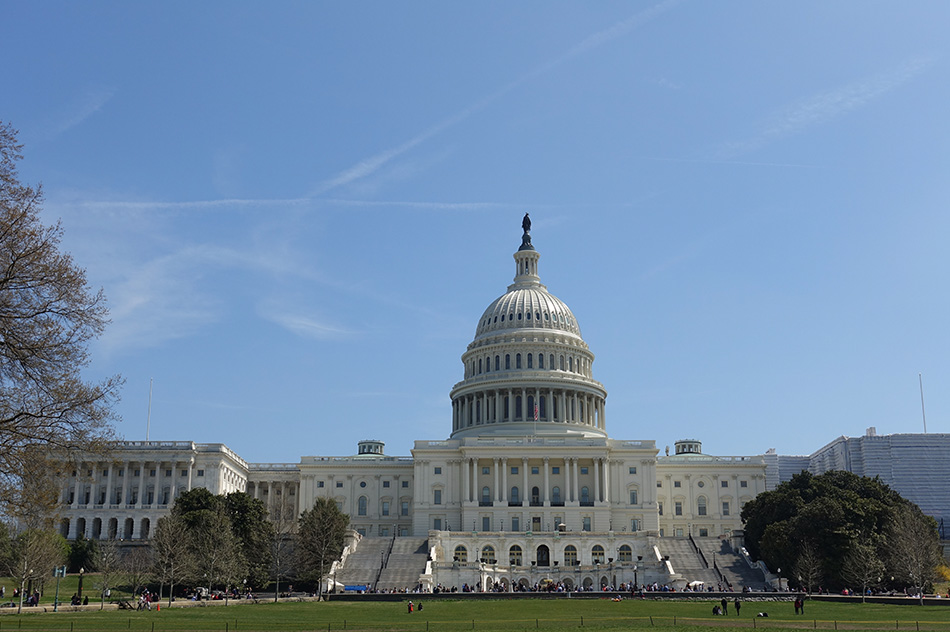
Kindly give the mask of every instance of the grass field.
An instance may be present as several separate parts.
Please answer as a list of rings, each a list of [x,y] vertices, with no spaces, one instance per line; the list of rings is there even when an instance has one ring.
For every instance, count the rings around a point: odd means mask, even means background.
[[[238,602],[225,606],[162,609],[158,611],[118,611],[9,615],[0,616],[0,630],[63,631],[122,630],[168,632],[219,630],[294,632],[302,631],[441,632],[491,632],[589,630],[593,632],[625,631],[658,628],[687,627],[691,630],[807,629],[844,630],[934,630],[950,632],[950,607],[907,605],[850,604],[807,601],[806,614],[796,616],[790,602],[745,602],[738,618],[730,606],[730,616],[712,616],[713,601],[671,601],[627,600],[616,602],[604,599],[426,601],[423,595],[410,595],[425,606],[422,612],[407,613],[406,602],[309,602],[249,604]],[[770,618],[755,618],[756,612],[767,611]]]

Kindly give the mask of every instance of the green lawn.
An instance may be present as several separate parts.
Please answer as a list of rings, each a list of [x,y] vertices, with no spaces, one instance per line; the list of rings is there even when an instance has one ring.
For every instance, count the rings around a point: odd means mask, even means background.
[[[160,612],[117,611],[0,616],[0,630],[55,630],[76,632],[89,630],[184,631],[190,630],[257,631],[351,631],[462,632],[467,631],[488,632],[590,630],[594,632],[625,631],[660,627],[667,628],[688,626],[690,630],[714,629],[719,631],[759,629],[827,629],[854,630],[869,629],[950,631],[950,607],[905,605],[847,604],[808,602],[805,616],[796,616],[790,602],[744,602],[741,616],[714,617],[711,613],[714,602],[624,600],[618,603],[605,599],[427,601],[424,596],[410,595],[417,604],[420,600],[425,606],[422,612],[407,613],[405,602],[330,602],[248,604],[233,601],[231,605],[200,608],[163,608]],[[770,616],[766,620],[753,615],[766,610]]]

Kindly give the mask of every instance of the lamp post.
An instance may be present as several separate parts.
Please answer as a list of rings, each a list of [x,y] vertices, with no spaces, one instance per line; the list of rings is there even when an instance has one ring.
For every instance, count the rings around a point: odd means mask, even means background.
[[[78,595],[81,600],[82,597],[83,583],[84,569],[82,566],[79,571]]]
[[[58,612],[58,598],[59,590],[60,578],[65,576],[66,570],[66,565],[61,567],[54,567],[54,575],[56,578],[56,588],[54,600],[54,612]]]
[[[778,592],[781,592],[782,590],[781,569],[782,568],[777,568],[778,582]]]
[[[634,586],[636,591],[639,591],[638,576],[638,567],[635,563],[633,567],[634,577]]]

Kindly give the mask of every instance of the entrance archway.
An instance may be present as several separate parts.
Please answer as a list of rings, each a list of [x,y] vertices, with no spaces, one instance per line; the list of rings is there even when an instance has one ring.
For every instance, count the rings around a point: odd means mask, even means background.
[[[550,566],[550,553],[549,548],[545,545],[540,545],[537,549],[536,556],[536,560],[537,566]]]

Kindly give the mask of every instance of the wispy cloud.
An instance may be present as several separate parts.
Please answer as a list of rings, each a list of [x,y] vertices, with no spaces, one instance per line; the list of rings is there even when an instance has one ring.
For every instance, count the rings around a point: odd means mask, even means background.
[[[798,134],[809,128],[826,122],[846,113],[864,106],[893,90],[922,72],[933,62],[925,58],[912,60],[895,69],[808,98],[790,105],[777,112],[766,121],[759,132],[750,138],[726,144],[718,154],[720,158],[729,158],[748,153],[777,140]]]
[[[270,305],[259,310],[259,315],[263,318],[272,322],[286,329],[295,335],[307,338],[321,340],[331,340],[352,336],[355,332],[334,326],[321,321],[309,315],[281,311]]]
[[[115,95],[116,89],[109,87],[90,87],[63,106],[61,112],[52,119],[46,126],[47,130],[46,135],[47,139],[52,139],[72,128],[77,126],[100,110]]]
[[[320,195],[369,176],[393,160],[461,122],[519,87],[528,81],[546,73],[579,56],[625,35],[679,4],[683,0],[665,0],[608,28],[593,34],[573,46],[562,54],[539,66],[427,129],[416,136],[397,146],[383,151],[361,161],[319,184],[314,190],[313,195]]]

